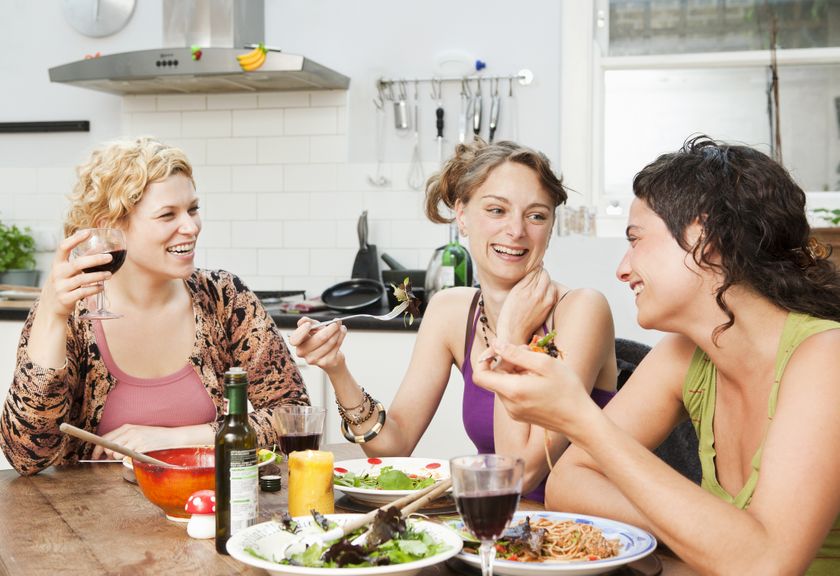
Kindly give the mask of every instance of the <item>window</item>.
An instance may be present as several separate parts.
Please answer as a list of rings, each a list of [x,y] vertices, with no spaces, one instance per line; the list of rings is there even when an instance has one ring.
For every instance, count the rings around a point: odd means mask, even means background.
[[[663,153],[675,151],[691,134],[704,133],[717,139],[741,142],[769,153],[771,138],[768,111],[769,7],[776,13],[779,74],[779,104],[783,162],[806,191],[840,190],[840,2],[829,0],[693,0],[578,0],[564,4],[562,30],[567,36],[562,44],[563,96],[561,119],[561,166],[566,174],[571,168],[570,186],[589,191],[589,203],[596,206],[602,218],[618,220],[615,226],[599,221],[599,230],[611,235],[621,229],[632,194],[632,178],[642,167]]]

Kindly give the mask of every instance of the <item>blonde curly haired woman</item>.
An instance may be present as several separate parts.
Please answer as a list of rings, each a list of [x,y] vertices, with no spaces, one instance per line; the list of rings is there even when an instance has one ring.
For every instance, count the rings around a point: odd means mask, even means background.
[[[276,440],[271,421],[273,407],[284,403],[309,404],[303,381],[275,325],[252,292],[236,276],[224,271],[196,270],[194,263],[196,242],[202,228],[191,164],[181,150],[150,138],[110,143],[95,151],[80,168],[65,226],[66,239],[60,244],[39,301],[33,306],[21,334],[15,375],[0,418],[0,444],[10,463],[20,474],[33,474],[51,465],[65,465],[87,458],[113,457],[114,453],[62,434],[58,428],[63,421],[91,431],[138,451],[182,445],[210,444],[223,415],[223,373],[233,365],[245,368],[250,380],[248,396],[255,410],[248,415],[261,445],[272,445]],[[126,261],[117,273],[83,271],[110,261],[110,253],[71,258],[72,249],[86,239],[94,226],[122,229],[127,245]],[[102,290],[104,279],[110,307],[123,317],[105,322],[79,318],[87,310],[86,299]]]

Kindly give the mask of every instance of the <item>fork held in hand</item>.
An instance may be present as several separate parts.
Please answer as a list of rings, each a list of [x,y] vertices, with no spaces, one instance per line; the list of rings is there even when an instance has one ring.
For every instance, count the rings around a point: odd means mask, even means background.
[[[408,308],[409,302],[406,301],[401,303],[388,313],[383,315],[359,314],[350,315],[320,322],[310,325],[310,330],[316,330],[324,327],[337,321],[342,320],[365,317],[384,321],[391,320],[397,317]]]

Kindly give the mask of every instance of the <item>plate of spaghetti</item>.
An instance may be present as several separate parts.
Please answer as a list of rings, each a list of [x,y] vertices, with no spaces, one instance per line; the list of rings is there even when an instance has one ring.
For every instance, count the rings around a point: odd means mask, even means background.
[[[656,548],[657,542],[654,536],[636,527],[616,521],[585,515],[557,512],[521,511],[516,512],[505,533],[496,543],[496,558],[494,562],[494,573],[500,576],[531,576],[543,574],[561,574],[565,576],[579,576],[605,573],[625,564],[639,560],[651,554]],[[479,543],[470,536],[460,519],[446,523],[461,534],[465,541],[464,548],[456,557],[464,563],[480,569],[480,562],[477,552]]]

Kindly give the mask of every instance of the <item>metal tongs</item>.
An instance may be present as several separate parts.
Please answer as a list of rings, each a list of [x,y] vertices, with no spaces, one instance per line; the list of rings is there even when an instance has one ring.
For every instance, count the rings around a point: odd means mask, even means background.
[[[290,554],[305,548],[313,544],[321,544],[344,537],[348,534],[374,521],[378,512],[394,508],[401,511],[401,516],[406,517],[420,509],[427,504],[440,496],[450,488],[452,483],[451,478],[446,478],[422,490],[408,495],[384,505],[348,522],[319,534],[311,535],[300,535],[299,539],[288,543],[282,552],[282,557],[288,558]],[[366,537],[367,532],[354,539],[354,543],[359,542]]]

